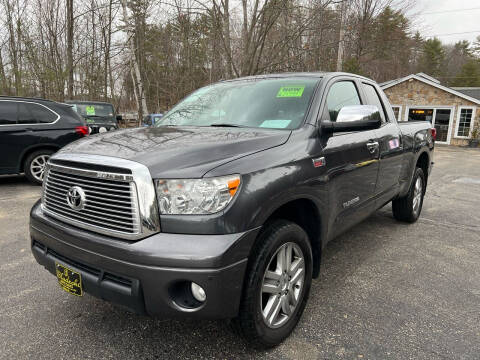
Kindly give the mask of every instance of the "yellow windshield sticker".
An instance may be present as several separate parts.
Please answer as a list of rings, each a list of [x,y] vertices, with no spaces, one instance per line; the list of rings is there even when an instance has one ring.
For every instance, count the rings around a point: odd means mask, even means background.
[[[90,105],[91,106],[86,106],[85,111],[87,116],[88,115],[95,115],[95,110],[94,106]]]
[[[280,88],[278,92],[276,97],[279,98],[284,98],[301,97],[304,91],[305,86],[298,85],[294,85],[292,86],[284,86]]]

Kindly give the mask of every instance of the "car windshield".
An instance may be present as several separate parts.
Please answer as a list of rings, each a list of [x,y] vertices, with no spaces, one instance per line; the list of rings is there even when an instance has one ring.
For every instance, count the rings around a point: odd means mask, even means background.
[[[75,111],[79,114],[84,117],[92,116],[92,117],[96,116],[103,117],[113,117],[114,111],[113,106],[109,104],[99,104],[77,103],[73,103],[72,105]]]
[[[220,83],[202,88],[191,94],[169,111],[156,126],[221,126],[290,129],[298,128],[302,124],[309,106],[314,90],[319,79],[305,78],[299,77],[297,78],[255,79]]]

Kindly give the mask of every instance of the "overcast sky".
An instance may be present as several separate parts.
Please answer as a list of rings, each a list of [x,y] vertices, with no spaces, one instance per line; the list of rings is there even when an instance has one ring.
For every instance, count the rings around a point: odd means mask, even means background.
[[[445,43],[454,43],[460,40],[466,39],[472,42],[480,35],[480,0],[415,0],[416,4],[408,13],[411,19],[414,23],[414,27],[419,30],[424,37],[428,35],[436,35],[475,31],[475,33],[471,33],[452,35],[436,36]],[[452,11],[450,10],[469,9],[465,11]],[[439,12],[435,14],[432,12]]]

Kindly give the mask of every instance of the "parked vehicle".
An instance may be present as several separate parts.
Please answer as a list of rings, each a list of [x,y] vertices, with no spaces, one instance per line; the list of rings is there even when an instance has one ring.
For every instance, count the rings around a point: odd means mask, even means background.
[[[0,154],[0,174],[15,174],[24,172],[27,178],[34,183],[41,184],[43,179],[45,166],[50,156],[63,146],[88,134],[88,130],[83,119],[76,114],[69,105],[43,99],[0,96]]]
[[[144,117],[142,124],[145,127],[149,127],[154,126],[161,123],[160,122],[163,116],[162,112],[157,114],[150,114]]]
[[[111,103],[94,101],[67,100],[66,103],[71,104],[76,112],[85,119],[91,134],[101,133],[118,129],[118,121],[122,120],[121,115],[116,115],[113,105]]]
[[[432,162],[434,133],[427,122],[397,124],[389,101],[376,83],[364,77],[342,73],[301,73],[252,77],[222,82],[198,90],[177,105],[163,117],[162,126],[122,130],[93,137],[70,145],[50,159],[42,199],[32,208],[30,225],[32,251],[37,261],[56,276],[63,289],[78,296],[86,292],[144,314],[201,318],[233,318],[233,324],[250,343],[259,348],[277,345],[289,335],[299,320],[307,302],[312,279],[319,276],[321,253],[328,242],[391,201],[395,219],[412,223],[419,218]]]

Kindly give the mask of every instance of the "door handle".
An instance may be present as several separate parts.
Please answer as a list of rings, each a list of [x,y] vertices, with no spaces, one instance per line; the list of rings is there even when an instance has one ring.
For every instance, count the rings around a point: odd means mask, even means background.
[[[373,154],[377,151],[379,147],[379,143],[376,141],[370,141],[372,142],[368,142],[366,145],[370,153]]]

